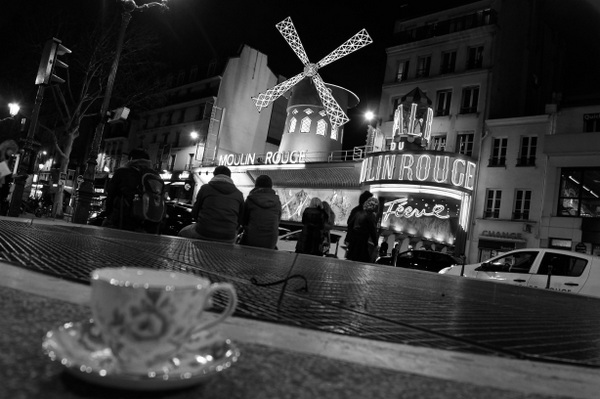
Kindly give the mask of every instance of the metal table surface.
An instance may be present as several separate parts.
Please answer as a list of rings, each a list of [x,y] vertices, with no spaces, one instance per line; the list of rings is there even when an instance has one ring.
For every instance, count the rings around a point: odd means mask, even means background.
[[[239,296],[239,304],[234,316],[384,341],[453,351],[565,363],[595,368],[600,367],[600,299],[473,280],[456,277],[342,260],[166,236],[156,236],[64,223],[56,224],[40,223],[23,219],[0,218],[0,261],[88,285],[90,272],[99,267],[133,266],[185,271],[209,278],[212,282],[227,281],[234,284]],[[223,298],[217,296],[214,303],[217,308],[222,306]]]

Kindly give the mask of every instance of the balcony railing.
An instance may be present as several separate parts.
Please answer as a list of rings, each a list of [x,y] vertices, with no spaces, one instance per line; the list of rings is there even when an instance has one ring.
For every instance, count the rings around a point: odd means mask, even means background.
[[[489,167],[501,166],[505,166],[506,164],[506,158],[504,157],[494,157],[489,159],[488,164]]]
[[[536,162],[536,157],[518,157],[517,160],[516,166],[535,166]]]
[[[487,210],[485,211],[484,212],[484,218],[499,218],[499,210]]]
[[[515,211],[514,210],[512,219],[515,220],[529,220],[529,211]]]

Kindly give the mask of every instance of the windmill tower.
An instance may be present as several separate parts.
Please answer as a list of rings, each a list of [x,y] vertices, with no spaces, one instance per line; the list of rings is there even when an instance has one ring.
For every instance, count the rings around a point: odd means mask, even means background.
[[[341,128],[349,119],[343,109],[358,105],[358,96],[341,87],[325,83],[318,73],[319,69],[371,43],[372,39],[364,28],[317,63],[310,62],[290,17],[275,25],[282,35],[304,65],[303,71],[287,80],[252,98],[259,112],[293,87],[292,94],[288,102],[286,125],[283,133],[280,151],[303,150],[325,154],[333,149],[341,149]]]

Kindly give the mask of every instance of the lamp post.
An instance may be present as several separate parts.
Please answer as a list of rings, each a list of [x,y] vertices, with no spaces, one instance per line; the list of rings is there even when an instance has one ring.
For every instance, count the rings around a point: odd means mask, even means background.
[[[9,116],[2,119],[0,119],[0,123],[1,122],[8,120],[14,120],[14,117],[19,113],[20,109],[20,108],[19,104],[15,103],[10,103],[8,104],[9,112]]]
[[[83,174],[83,181],[80,185],[78,191],[76,207],[73,219],[73,223],[86,224],[89,214],[91,205],[94,195],[94,188],[95,172],[98,154],[108,116],[107,115],[115,79],[118,68],[126,30],[132,16],[132,13],[136,11],[142,11],[148,8],[159,7],[163,10],[168,10],[167,4],[168,0],[161,0],[161,2],[153,2],[141,5],[137,5],[134,0],[118,0],[122,7],[121,18],[121,23],[117,41],[116,52],[109,74],[106,86],[105,93],[100,110],[100,120],[95,130],[89,155],[87,162],[86,168]]]
[[[369,110],[370,111],[365,112],[365,118],[368,122],[367,133],[367,138],[366,142],[367,152],[375,152],[384,150],[385,142],[385,138],[381,130],[380,125],[380,120],[376,118],[376,114],[374,112]],[[373,121],[375,121],[375,125],[373,126]]]
[[[193,167],[194,162],[198,160],[198,156],[199,138],[199,133],[195,131],[190,132],[190,136],[194,142],[195,147],[194,158],[193,156],[193,161],[195,161],[190,164],[190,171]]]

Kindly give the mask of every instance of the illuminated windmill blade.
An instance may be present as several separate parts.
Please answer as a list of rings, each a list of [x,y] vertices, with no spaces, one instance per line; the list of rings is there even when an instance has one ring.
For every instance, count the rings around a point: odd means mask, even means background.
[[[275,25],[290,46],[303,63],[303,65],[309,64],[309,60],[300,39],[295,27],[292,22],[291,17],[287,17],[287,18]]]
[[[305,73],[301,72],[293,77],[279,84],[268,90],[264,93],[259,94],[257,97],[252,97],[252,101],[253,100],[259,112],[282,95],[301,80],[305,77]]]
[[[369,35],[365,29],[363,29],[348,40],[316,64],[320,68],[333,62],[373,42],[372,38]]]
[[[328,114],[332,129],[336,129],[349,121],[349,119],[335,100],[332,95],[330,89],[325,86],[325,84],[319,74],[314,74],[312,78],[320,98],[322,102],[326,112]]]

